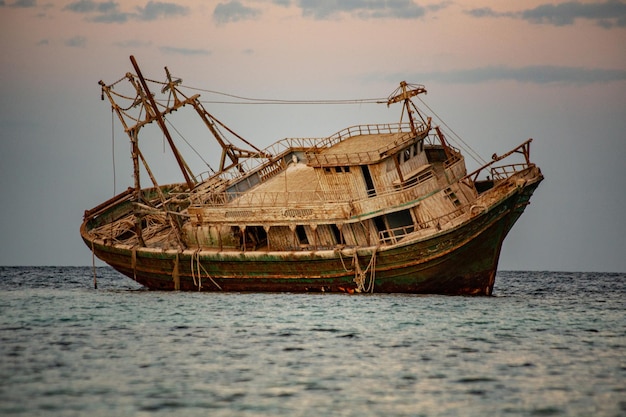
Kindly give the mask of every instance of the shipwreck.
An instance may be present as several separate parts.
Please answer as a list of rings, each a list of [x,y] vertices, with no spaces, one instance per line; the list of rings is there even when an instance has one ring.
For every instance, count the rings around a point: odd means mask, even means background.
[[[413,101],[426,91],[424,86],[402,82],[385,102],[402,110],[399,123],[356,125],[321,138],[287,138],[261,150],[206,111],[199,94],[191,94],[165,67],[165,81],[159,82],[144,78],[135,59],[131,56],[134,71],[111,85],[100,81],[103,99],[108,99],[130,140],[134,184],[126,190],[85,213],[79,233],[94,256],[149,289],[166,290],[278,292],[417,293],[492,295],[502,242],[525,209],[533,193],[543,178],[540,168],[530,161],[530,139],[468,173],[463,155]],[[171,114],[184,108],[199,117],[221,151],[218,168],[201,174],[192,173],[166,121]],[[140,131],[149,124],[157,124],[183,176],[179,183],[160,185],[140,147]],[[117,93],[119,83],[129,83],[131,95]]]

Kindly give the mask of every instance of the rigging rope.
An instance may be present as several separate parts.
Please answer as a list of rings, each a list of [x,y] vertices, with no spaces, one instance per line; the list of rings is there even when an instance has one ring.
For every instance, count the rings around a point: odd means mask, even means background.
[[[297,104],[378,104],[383,104],[387,103],[387,98],[353,99],[320,100],[294,100],[278,99],[256,98],[252,98],[206,89],[188,86],[182,86],[191,90],[200,91],[223,96],[242,101],[202,101],[203,103],[224,104],[290,104],[288,105]]]
[[[179,136],[191,149],[205,164],[212,172],[215,172],[208,162],[207,162],[202,156],[190,143],[179,131],[171,122],[169,119],[165,119],[165,120],[168,124]]]
[[[347,104],[385,104],[387,101],[375,101],[376,99],[363,99],[341,100],[289,100],[259,99],[259,101],[231,101],[209,100],[200,100],[201,103],[206,104],[221,104],[244,105],[324,105]],[[255,99],[245,99],[248,100],[257,100]]]
[[[461,147],[463,147],[474,160],[484,165],[484,164],[488,163],[474,150],[451,128],[447,124],[432,108],[430,108],[418,95],[417,98],[437,119],[451,132],[458,142]]]
[[[195,91],[198,91],[221,96],[228,98],[228,100],[200,100],[201,103],[235,105],[321,105],[354,104],[388,104],[388,98],[341,99],[323,100],[295,100],[247,97],[214,90],[190,86],[181,84],[180,87]],[[446,127],[453,137],[453,141],[466,151],[470,157],[479,163],[484,164],[488,163],[467,143],[431,108],[418,96],[417,98],[428,111],[439,120],[442,125]],[[138,103],[139,95],[134,98],[111,91],[111,93],[119,97],[131,100],[132,104],[127,109],[119,108],[130,119],[139,122],[140,117],[135,118],[126,113]],[[165,106],[171,99],[172,94],[171,91],[167,99],[155,100],[161,106]],[[146,78],[146,81],[163,86],[169,85],[169,83]],[[110,85],[112,87],[130,75],[130,74]],[[179,134],[198,156],[199,153]],[[210,168],[210,166],[203,158],[203,162]]]
[[[115,148],[114,144],[115,138],[115,114],[113,106],[111,109],[111,122],[112,144],[112,148],[113,180],[113,194],[115,197],[116,193],[116,173],[115,152]]]

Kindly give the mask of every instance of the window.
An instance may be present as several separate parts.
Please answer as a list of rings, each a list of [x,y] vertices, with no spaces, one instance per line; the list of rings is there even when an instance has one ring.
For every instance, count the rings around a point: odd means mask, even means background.
[[[404,162],[408,161],[411,157],[411,150],[412,149],[408,148],[404,150],[402,156],[402,162]]]
[[[400,163],[401,163],[405,162],[418,155],[423,151],[423,140],[420,140],[409,147],[403,150],[398,159]]]
[[[413,225],[413,219],[409,210],[403,210],[396,212],[387,214],[386,218],[390,228],[393,232],[396,237],[412,232],[414,228]]]
[[[376,192],[373,180],[369,170],[368,166],[364,165],[363,167],[362,165],[362,170],[366,186],[367,192],[368,197],[372,197],[376,196]]]
[[[450,200],[454,205],[456,207],[462,206],[460,201],[456,195],[452,190],[451,188],[447,188],[445,191],[445,194]]]
[[[336,224],[330,224],[330,227],[333,234],[337,243],[340,244],[344,243],[342,242],[343,240],[341,232],[337,226]]]
[[[296,233],[298,240],[301,245],[308,245],[309,243],[305,229],[303,225],[297,225],[296,228]]]

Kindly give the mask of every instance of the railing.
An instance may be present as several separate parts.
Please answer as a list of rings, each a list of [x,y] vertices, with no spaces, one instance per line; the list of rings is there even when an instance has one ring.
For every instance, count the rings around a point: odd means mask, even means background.
[[[290,204],[313,203],[343,203],[348,202],[352,199],[344,192],[322,191],[292,191],[288,192],[235,192],[213,193],[206,196],[203,206],[223,206],[252,208],[261,207],[286,207]]]
[[[475,183],[479,176],[484,170],[488,169],[494,180],[502,180],[507,178],[514,174],[534,165],[534,164],[530,162],[530,144],[533,139],[529,139],[512,150],[500,156],[494,154],[491,161],[467,175],[461,180],[468,180]],[[506,158],[515,153],[523,154],[525,161],[524,163],[512,164],[494,167],[493,164]]]
[[[318,148],[331,147],[341,142],[354,136],[378,134],[390,134],[395,133],[410,132],[410,126],[407,124],[394,123],[392,124],[373,124],[352,126],[344,129],[324,139],[321,143],[316,146]]]
[[[442,224],[444,225],[453,219],[458,217],[472,210],[472,204],[465,204],[455,210],[433,219],[423,222],[413,224],[392,229],[385,230],[378,233],[379,242],[384,245],[395,244],[399,242],[403,238],[408,235],[417,231],[429,229],[443,230]]]
[[[416,228],[415,225],[410,225],[408,226],[404,226],[392,229],[381,231],[379,233],[379,242],[382,244],[392,244],[397,243],[398,239],[400,239],[406,235],[414,232]]]
[[[218,174],[216,174],[225,181],[235,180],[241,178],[265,164],[274,162],[295,149],[307,150],[328,148],[353,136],[368,134],[397,133],[407,132],[409,124],[402,124],[397,123],[391,124],[358,125],[346,128],[326,138],[287,138],[277,141],[261,151],[258,158],[248,158],[235,166]],[[427,129],[423,124],[420,131]],[[270,155],[269,159],[260,155]]]
[[[407,182],[382,191],[379,189],[375,197],[364,197],[353,195],[345,191],[304,191],[252,192],[248,191],[238,192],[208,192],[204,194],[191,194],[191,198],[193,207],[221,207],[228,205],[232,207],[247,208],[285,206],[307,203],[315,204],[326,203],[345,203],[350,202],[357,208],[363,205],[370,207],[380,205],[383,199],[392,198],[405,202],[417,198],[425,190],[418,190],[422,185],[436,178],[430,169]]]
[[[247,158],[242,162],[216,175],[223,180],[228,181],[239,179],[253,172],[264,165],[271,165],[295,149],[306,149],[317,146],[317,144],[327,139],[324,138],[286,138],[274,143],[260,152],[258,158]],[[269,157],[264,157],[260,155],[269,155]]]
[[[294,150],[305,150],[310,163],[320,165],[342,165],[361,164],[377,160],[387,151],[396,147],[413,137],[408,123],[394,123],[390,124],[359,125],[346,128],[326,138],[287,138],[277,141],[261,151],[256,158],[247,158],[240,163],[222,172],[216,174],[206,171],[196,176],[196,180],[202,182],[212,177],[218,178],[223,181],[228,182],[240,179],[264,166],[274,164]],[[396,134],[403,133],[395,141],[372,152],[358,152],[350,154],[343,154],[321,155],[316,151],[334,146],[334,145],[354,136],[369,134]],[[428,125],[420,124],[418,128],[418,134],[423,133],[428,129]],[[261,155],[269,155],[265,157]]]
[[[521,171],[525,169],[530,165],[524,164],[518,163],[520,164],[513,164],[500,166],[496,167],[492,167],[490,170],[491,175],[494,180],[502,180],[507,178],[516,173]]]
[[[317,146],[315,150],[305,152],[310,165],[317,166],[356,165],[369,163],[380,160],[385,155],[387,151],[391,150],[412,139],[414,136],[408,124],[402,124],[397,123],[393,124],[360,125],[347,128],[328,138]],[[356,152],[340,154],[321,154],[317,152],[322,148],[327,147],[331,147],[349,138],[364,135],[372,135],[375,134],[400,134],[393,142],[372,151],[364,152]],[[428,125],[420,124],[417,134],[425,133],[428,129]]]
[[[308,162],[313,166],[321,167],[324,166],[337,166],[360,165],[371,163],[380,159],[380,151],[370,151],[368,152],[361,152],[341,154],[319,154],[315,152],[306,152]]]

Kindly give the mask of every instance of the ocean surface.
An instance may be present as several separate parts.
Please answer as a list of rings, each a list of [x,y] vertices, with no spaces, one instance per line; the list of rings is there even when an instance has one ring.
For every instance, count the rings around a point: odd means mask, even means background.
[[[0,267],[0,416],[526,416],[626,416],[626,274],[535,272],[499,272],[494,297],[315,294],[172,293],[148,291],[107,267],[97,269],[98,289],[94,290],[92,269],[79,267]]]

